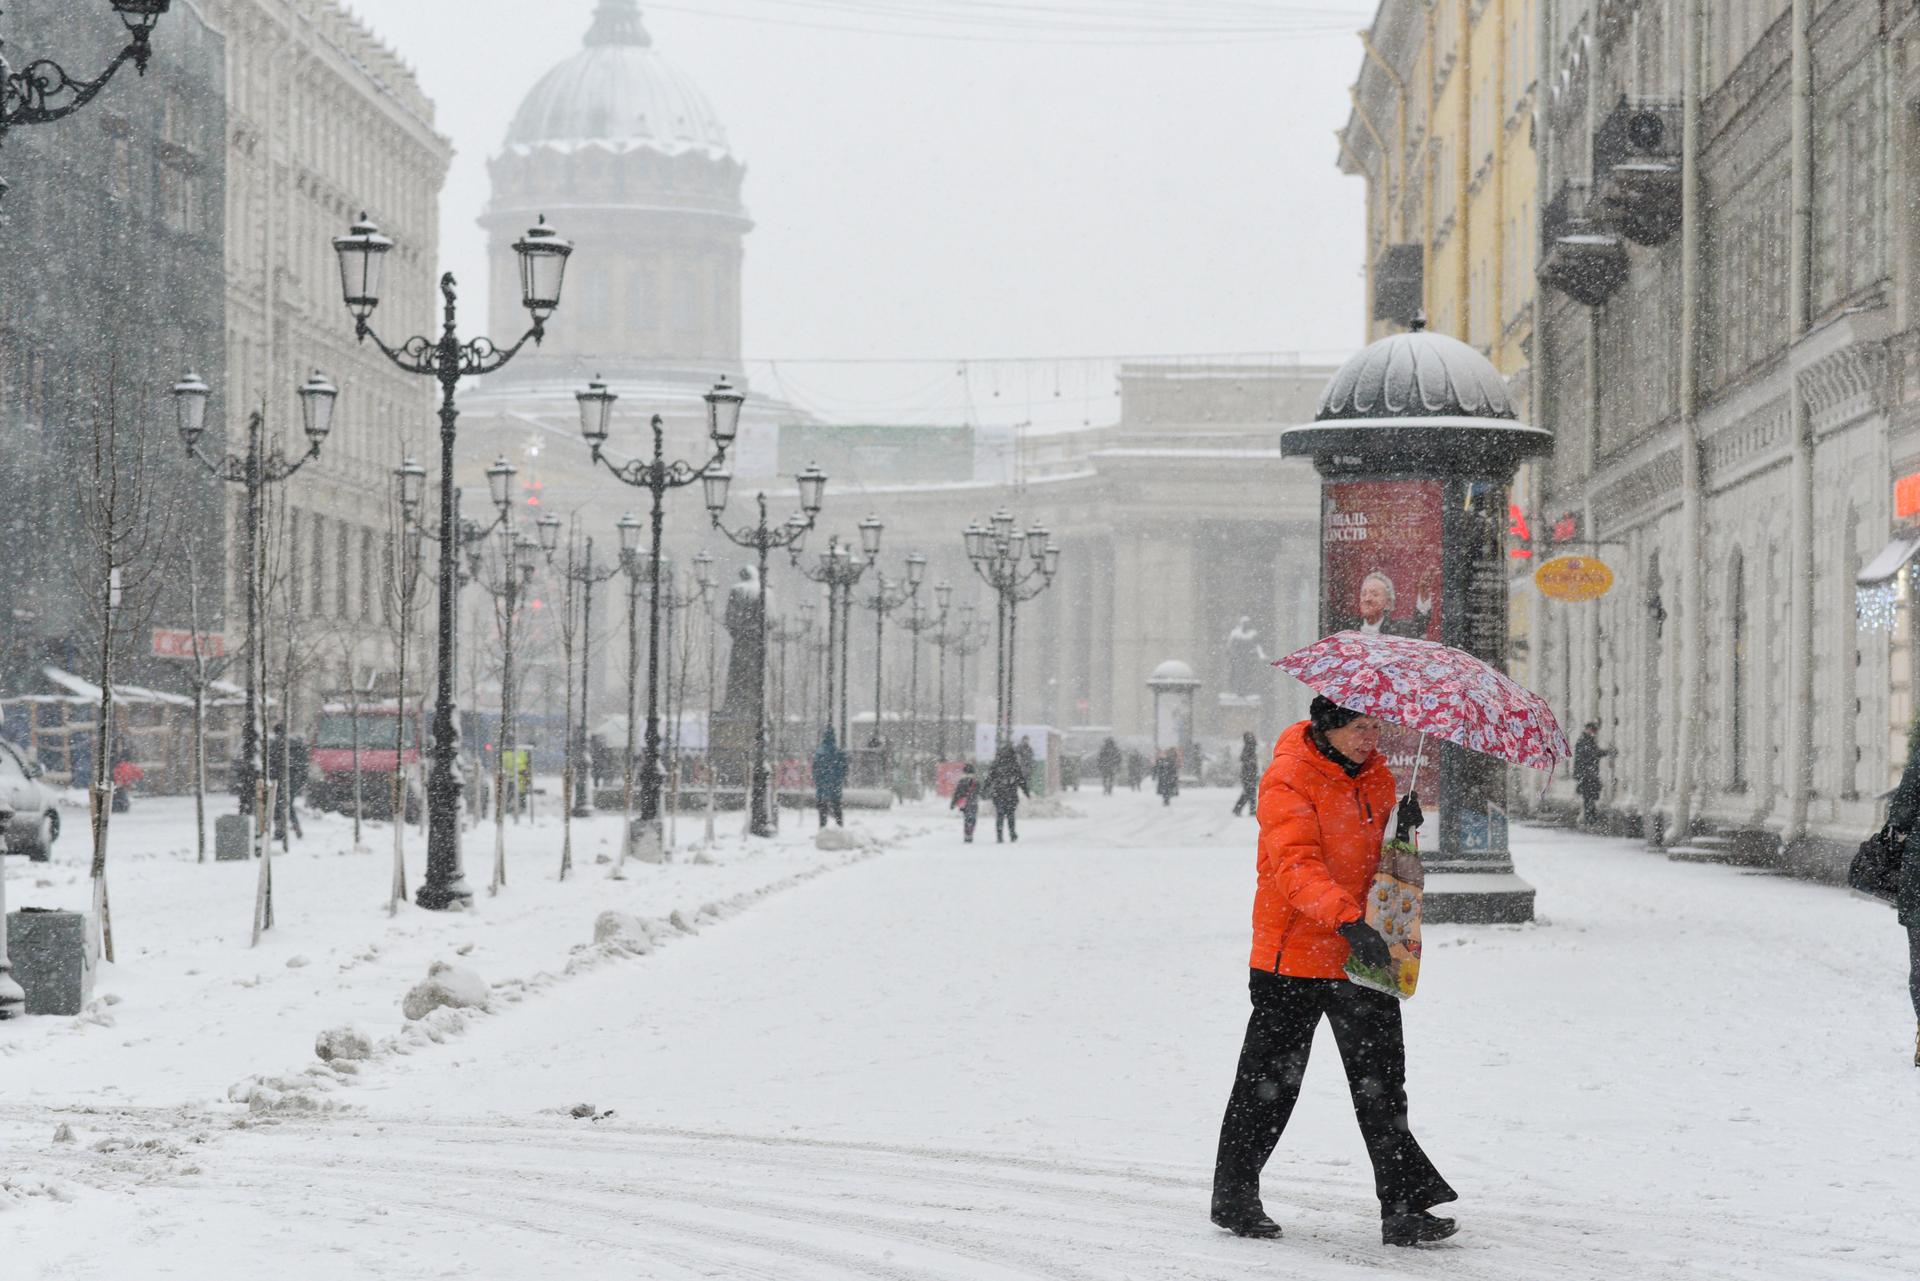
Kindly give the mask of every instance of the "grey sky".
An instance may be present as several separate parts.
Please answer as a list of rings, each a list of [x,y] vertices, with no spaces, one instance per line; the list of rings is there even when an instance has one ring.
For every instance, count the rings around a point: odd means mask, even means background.
[[[1336,171],[1334,129],[1343,121],[1370,4],[1311,0],[1339,31],[1277,41],[1172,46],[1037,44],[860,34],[718,15],[719,9],[785,20],[836,20],[766,0],[683,0],[644,13],[657,49],[704,87],[748,170],[744,197],[757,224],[746,249],[745,349],[749,358],[960,358],[1349,350],[1361,340],[1362,185]],[[458,152],[443,200],[443,256],[471,290],[483,286],[482,243],[474,221],[487,197],[486,165],[523,94],[546,69],[578,48],[596,0],[359,0],[355,10],[417,69]],[[915,387],[936,386],[937,365],[900,369],[783,365],[790,392],[848,418],[911,412]],[[992,383],[1038,380],[1046,393],[1083,384],[1103,396],[1108,382],[1097,366],[1028,365],[994,371]]]

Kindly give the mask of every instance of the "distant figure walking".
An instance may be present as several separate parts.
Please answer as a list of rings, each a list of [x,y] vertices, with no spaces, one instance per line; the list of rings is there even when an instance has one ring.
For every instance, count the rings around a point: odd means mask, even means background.
[[[1261,776],[1256,737],[1253,732],[1249,731],[1244,734],[1240,760],[1241,793],[1233,808],[1233,814],[1238,817],[1244,809],[1257,817],[1256,792]]]
[[[1163,799],[1163,806],[1168,806],[1179,791],[1179,760],[1175,749],[1169,748],[1161,752],[1155,761],[1153,770],[1157,794]]]
[[[980,780],[971,761],[964,765],[961,775],[956,781],[949,808],[959,810],[963,818],[964,843],[972,843],[978,817],[980,794]]]
[[[1887,826],[1899,852],[1899,869],[1892,882],[1899,923],[1907,929],[1909,942],[1909,991],[1917,1023],[1920,1023],[1920,729],[1914,733],[1908,762],[1888,807]],[[1920,1031],[1916,1032],[1914,1066],[1920,1069]]]
[[[1598,820],[1597,801],[1602,791],[1600,772],[1600,761],[1615,754],[1615,749],[1602,749],[1596,740],[1600,722],[1590,721],[1585,724],[1575,744],[1572,767],[1572,773],[1582,805],[1580,822],[1583,827],[1592,827]]]
[[[824,828],[830,815],[837,826],[844,826],[842,803],[844,787],[848,766],[848,757],[837,746],[833,730],[829,728],[823,732],[820,745],[813,756],[813,770],[816,805],[819,815],[819,827]]]
[[[1126,759],[1127,781],[1131,791],[1139,791],[1146,772],[1146,761],[1142,754],[1136,751],[1128,751]]]
[[[1021,769],[1018,754],[1011,745],[1003,745],[998,751],[989,769],[985,782],[985,790],[995,809],[996,844],[1007,838],[1017,843],[1016,815],[1021,793],[1032,794],[1026,774]]]
[[[1096,766],[1102,783],[1104,795],[1112,795],[1123,762],[1122,754],[1114,738],[1108,736],[1103,742],[1096,755]]]
[[[269,742],[268,769],[276,788],[274,806],[274,839],[286,845],[289,827],[296,838],[304,836],[294,801],[306,780],[308,753],[305,744],[287,735],[284,723],[277,722],[273,727]]]

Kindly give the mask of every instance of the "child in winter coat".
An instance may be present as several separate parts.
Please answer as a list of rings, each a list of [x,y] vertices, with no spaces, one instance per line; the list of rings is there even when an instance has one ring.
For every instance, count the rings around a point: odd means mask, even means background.
[[[978,816],[980,796],[979,780],[972,762],[964,764],[961,776],[956,781],[950,807],[959,810],[963,817],[964,843],[972,843]]]

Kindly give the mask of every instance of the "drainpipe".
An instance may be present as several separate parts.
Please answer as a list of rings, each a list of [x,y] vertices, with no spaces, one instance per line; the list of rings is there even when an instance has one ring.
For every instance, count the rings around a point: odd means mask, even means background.
[[[1693,805],[1699,770],[1706,642],[1704,578],[1706,549],[1702,459],[1698,417],[1699,292],[1700,98],[1705,0],[1687,0],[1683,22],[1680,313],[1678,390],[1682,460],[1681,626],[1677,638],[1681,668],[1677,705],[1679,712],[1673,827],[1674,842],[1685,844],[1692,835]]]
[[[1811,423],[1796,375],[1789,395],[1791,441],[1791,582],[1788,810],[1782,841],[1790,845],[1806,835],[1812,779],[1813,626],[1813,463]],[[1791,211],[1789,257],[1789,345],[1796,343],[1808,332],[1810,318],[1812,193],[1811,118],[1811,0],[1792,0],[1790,83],[1791,119]]]

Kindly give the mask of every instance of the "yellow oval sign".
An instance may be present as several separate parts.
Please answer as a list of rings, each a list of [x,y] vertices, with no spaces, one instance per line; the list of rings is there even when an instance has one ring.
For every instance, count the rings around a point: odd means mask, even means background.
[[[1544,596],[1563,602],[1582,602],[1598,598],[1610,590],[1615,577],[1609,567],[1599,560],[1591,557],[1561,556],[1548,561],[1538,567],[1534,576],[1535,583]]]

